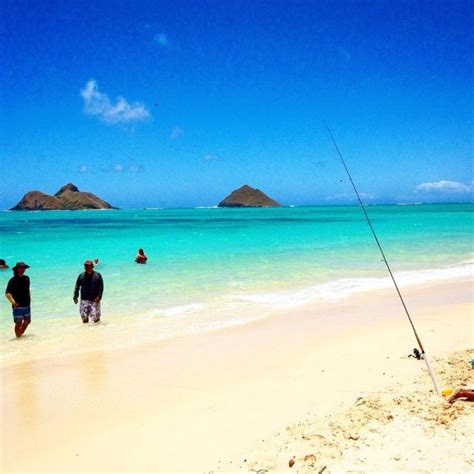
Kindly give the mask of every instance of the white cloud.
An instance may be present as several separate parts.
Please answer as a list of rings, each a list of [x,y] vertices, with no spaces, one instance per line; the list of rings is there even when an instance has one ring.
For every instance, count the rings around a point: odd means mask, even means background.
[[[124,173],[131,172],[129,173],[134,173],[143,171],[144,167],[142,165],[134,163],[125,164],[118,162],[114,163],[98,169],[97,171],[103,172]],[[88,171],[92,171],[90,167],[88,167]]]
[[[86,114],[96,116],[107,124],[126,123],[137,121],[143,121],[150,117],[150,113],[142,102],[135,102],[129,103],[121,96],[117,97],[114,105],[107,95],[99,91],[97,84],[95,80],[89,80],[84,89],[81,90],[81,95],[84,100],[84,110]]]
[[[113,166],[113,170],[117,172],[129,172],[133,173],[142,171],[143,170],[143,166],[138,164],[133,163],[131,164],[125,165],[118,163]]]
[[[125,164],[120,162],[117,162],[100,167],[96,167],[88,165],[83,164],[79,166],[79,173],[95,173],[99,172],[114,173],[135,173],[143,171],[144,169],[143,165],[135,163],[134,162]]]
[[[337,194],[329,196],[326,199],[329,201],[357,201],[357,197],[355,193],[340,193],[342,194]],[[377,194],[371,193],[359,192],[359,195],[362,201],[367,200],[369,201],[377,198]]]
[[[138,172],[143,170],[143,166],[142,165],[130,164],[127,169],[130,172]]]
[[[359,192],[359,196],[362,198],[370,199],[374,199],[378,196],[377,195],[373,193],[369,193]]]
[[[164,33],[160,33],[155,35],[154,39],[160,46],[164,47],[168,47],[170,46],[170,42],[166,34]]]
[[[175,127],[171,130],[170,137],[172,140],[176,139],[184,134],[184,130],[178,127]]]
[[[445,180],[441,180],[436,182],[428,182],[419,184],[416,189],[417,191],[428,192],[454,193],[467,193],[474,190],[474,181],[472,181],[470,185],[468,185],[458,182]]]
[[[219,160],[220,158],[220,156],[211,154],[207,154],[209,155],[205,155],[203,158],[202,157],[203,161],[212,161]]]

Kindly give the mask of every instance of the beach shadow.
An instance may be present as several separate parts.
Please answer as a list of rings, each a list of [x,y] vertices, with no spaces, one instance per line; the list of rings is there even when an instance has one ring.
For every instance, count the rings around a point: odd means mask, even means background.
[[[106,326],[110,323],[109,322],[100,320],[100,321],[95,323],[93,322],[83,323],[81,324],[85,327],[99,327]]]
[[[28,333],[30,334],[25,334],[18,338],[15,336],[9,339],[9,342],[16,341],[18,341],[32,339],[36,338],[38,336],[34,333]]]

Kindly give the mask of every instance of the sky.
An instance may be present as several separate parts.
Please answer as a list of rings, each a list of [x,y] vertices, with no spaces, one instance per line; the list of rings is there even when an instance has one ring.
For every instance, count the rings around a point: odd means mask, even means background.
[[[355,203],[353,192],[323,123],[328,122],[365,203],[427,202],[465,202],[474,200],[474,92],[473,56],[474,8],[471,1],[287,1],[107,0],[96,1],[2,0],[0,7],[1,72],[0,77],[0,151],[3,179],[0,194],[0,209],[11,208],[27,191],[38,190],[52,194],[68,181],[122,208],[213,206],[243,183],[260,189],[286,205]]]

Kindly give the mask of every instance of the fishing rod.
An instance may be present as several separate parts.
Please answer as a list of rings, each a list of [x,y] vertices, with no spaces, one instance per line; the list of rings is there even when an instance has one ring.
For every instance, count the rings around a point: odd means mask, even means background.
[[[354,190],[371,231],[382,256],[384,262],[387,268],[405,312],[413,331],[421,352],[434,386],[436,393],[440,396],[440,390],[434,373],[431,367],[431,365],[420,338],[417,332],[411,317],[400,290],[391,269],[371,221],[367,213],[364,205],[361,199],[360,195],[352,178],[348,168],[330,129],[326,122],[324,121],[325,126],[332,141],[339,157],[348,176]]]

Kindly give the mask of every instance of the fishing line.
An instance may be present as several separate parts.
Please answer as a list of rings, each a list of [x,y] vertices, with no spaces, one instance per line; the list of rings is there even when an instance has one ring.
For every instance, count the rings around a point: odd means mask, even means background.
[[[343,157],[329,127],[325,121],[324,122],[327,130],[351,183],[368,224],[376,242],[389,273],[397,292],[416,339],[425,362],[437,394],[439,395],[440,393],[439,387],[435,376],[433,372],[427,355],[424,349],[423,345],[415,327],[404,300],[381,245],[371,221],[367,213],[358,191]]]

